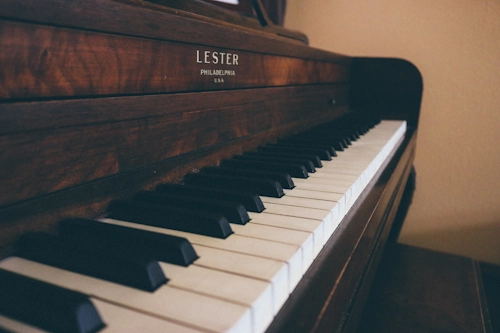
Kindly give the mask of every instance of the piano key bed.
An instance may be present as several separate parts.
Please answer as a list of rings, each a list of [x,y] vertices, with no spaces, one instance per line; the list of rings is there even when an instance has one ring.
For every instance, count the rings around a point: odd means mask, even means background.
[[[0,329],[15,332],[264,332],[359,196],[387,158],[400,144],[406,132],[406,123],[402,121],[365,122],[347,126],[342,120],[342,131],[338,125],[322,126],[221,163],[220,167],[203,169],[197,174],[186,175],[184,185],[166,184],[159,186],[155,192],[139,193],[132,199],[110,204],[108,216],[95,221],[80,219],[62,221],[59,235],[38,234],[28,235],[20,240],[17,254],[0,261]],[[14,297],[21,292],[25,297]],[[62,295],[54,300],[53,294]]]

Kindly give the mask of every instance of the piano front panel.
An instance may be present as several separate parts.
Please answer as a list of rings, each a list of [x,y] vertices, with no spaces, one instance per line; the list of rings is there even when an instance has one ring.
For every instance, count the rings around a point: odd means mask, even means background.
[[[348,81],[349,72],[347,64],[317,61],[258,53],[241,50],[132,37],[19,22],[0,20],[0,76],[4,79],[0,88],[0,99],[54,98],[104,95],[108,96],[231,89],[240,88],[297,85]]]

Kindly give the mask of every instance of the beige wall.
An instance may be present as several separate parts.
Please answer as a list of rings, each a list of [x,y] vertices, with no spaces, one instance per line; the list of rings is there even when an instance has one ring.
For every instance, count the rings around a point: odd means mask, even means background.
[[[360,56],[398,57],[409,60],[419,68],[424,80],[424,92],[421,111],[416,161],[417,185],[414,201],[401,233],[400,242],[451,253],[464,255],[490,262],[500,264],[500,0],[494,0],[301,0],[288,0],[287,5],[286,27],[304,32],[309,36],[311,46],[349,55]]]

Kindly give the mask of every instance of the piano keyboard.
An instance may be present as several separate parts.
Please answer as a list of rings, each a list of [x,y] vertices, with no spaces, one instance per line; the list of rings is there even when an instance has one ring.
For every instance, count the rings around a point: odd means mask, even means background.
[[[260,196],[266,209],[262,212],[248,212],[250,222],[239,224],[231,224],[232,235],[220,238],[133,222],[115,218],[103,218],[98,222],[184,238],[190,242],[199,258],[189,265],[183,266],[160,261],[159,265],[169,281],[152,292],[55,267],[16,256],[8,257],[0,262],[1,271],[8,271],[69,290],[87,295],[99,314],[105,326],[101,328],[98,323],[91,329],[75,329],[86,332],[244,332],[253,333],[265,331],[288,297],[356,200],[390,154],[396,149],[403,138],[406,130],[406,123],[402,121],[382,121],[329,161],[321,160],[322,166],[308,173],[308,178],[293,178],[294,189],[283,189],[285,195],[280,197]],[[9,304],[1,304],[4,297],[0,297],[0,328],[9,332],[32,332],[57,331],[57,328],[38,328],[8,313]],[[0,296],[2,292],[0,281]]]

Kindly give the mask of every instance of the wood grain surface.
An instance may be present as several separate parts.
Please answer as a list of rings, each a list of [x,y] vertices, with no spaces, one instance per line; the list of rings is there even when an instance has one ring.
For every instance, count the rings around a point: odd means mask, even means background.
[[[346,82],[348,78],[348,67],[337,64],[218,48],[121,36],[7,21],[0,21],[0,99],[28,99],[74,97],[103,95],[107,96],[215,90],[256,87],[312,84],[332,82]]]
[[[347,104],[347,89],[345,85],[298,87],[181,94],[55,101],[0,104],[0,152],[2,191],[0,195],[1,206],[57,191],[101,178],[112,176],[177,156],[219,145],[268,131],[292,126],[303,127],[338,116]],[[331,105],[331,98],[336,98],[336,106]]]

